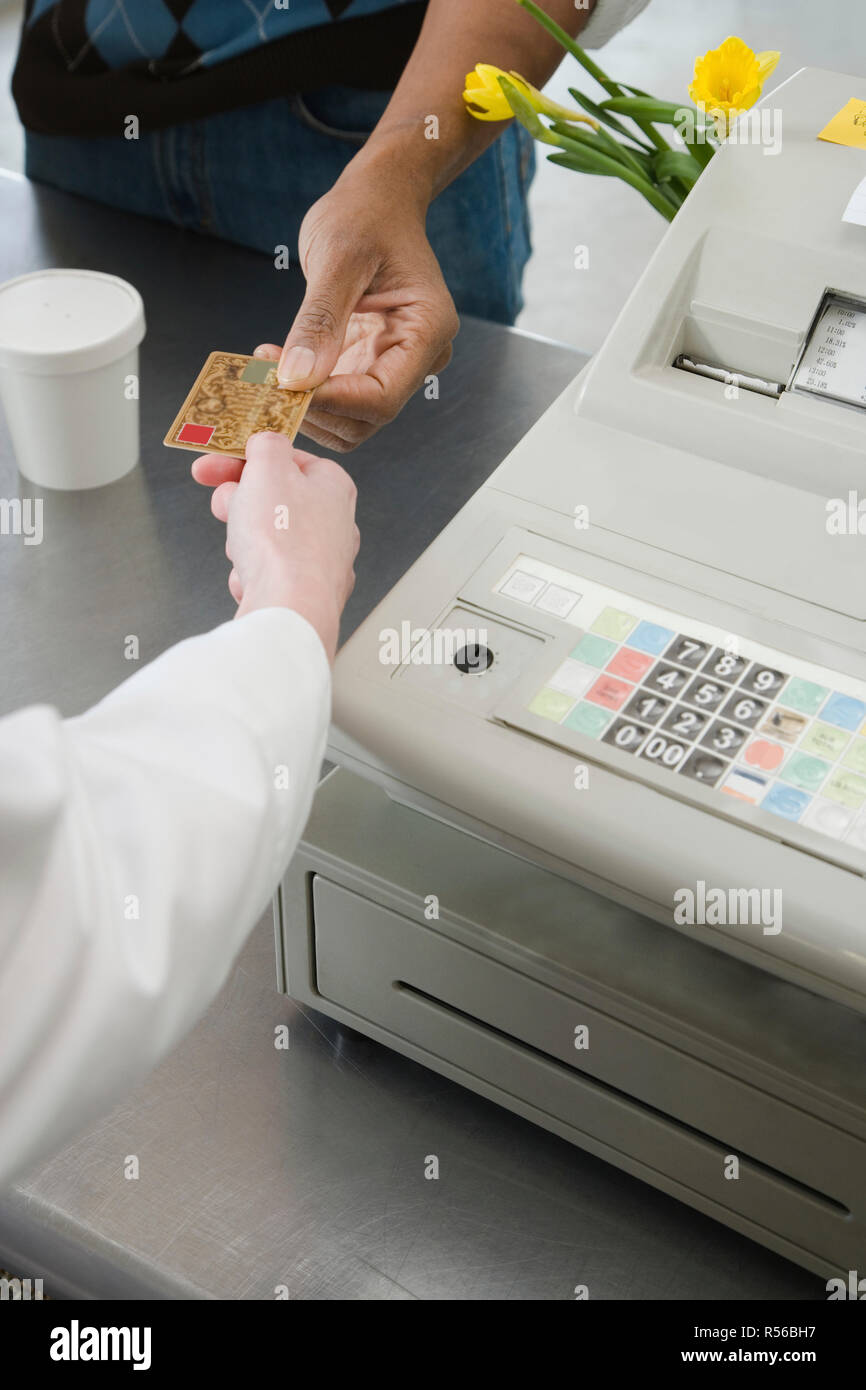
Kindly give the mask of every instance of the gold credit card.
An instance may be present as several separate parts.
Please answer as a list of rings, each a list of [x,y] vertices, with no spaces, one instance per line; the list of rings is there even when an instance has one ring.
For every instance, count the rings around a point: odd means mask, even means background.
[[[291,442],[295,438],[313,394],[309,391],[294,391],[277,385],[276,361],[214,350],[208,357],[164,441],[168,446],[245,458],[246,442],[252,434],[265,430],[283,433]]]

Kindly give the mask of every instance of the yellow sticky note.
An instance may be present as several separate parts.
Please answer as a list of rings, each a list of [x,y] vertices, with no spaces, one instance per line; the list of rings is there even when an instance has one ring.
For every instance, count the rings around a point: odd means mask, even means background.
[[[831,120],[819,134],[819,139],[856,148],[866,149],[866,100],[852,98]]]

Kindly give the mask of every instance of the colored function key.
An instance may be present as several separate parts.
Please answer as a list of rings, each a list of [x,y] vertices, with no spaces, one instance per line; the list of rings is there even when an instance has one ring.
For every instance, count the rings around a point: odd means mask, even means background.
[[[657,656],[664,652],[676,634],[671,630],[643,620],[627,640],[627,645]]]
[[[599,668],[604,667],[616,651],[617,643],[596,634],[586,633],[569,655],[573,658]]]
[[[833,761],[837,760],[850,741],[850,736],[842,730],[816,720],[801,741],[799,746],[801,751],[815,754]]]
[[[589,690],[586,698],[590,701],[603,706],[611,710],[619,710],[633,691],[634,687],[620,680],[602,675]]]
[[[610,674],[621,677],[632,682],[637,683],[644,677],[654,661],[653,657],[645,653],[626,647],[621,647],[614,657],[608,662],[606,669]]]
[[[798,751],[790,756],[785,766],[784,777],[785,781],[805,791],[814,792],[819,789],[831,767],[830,763],[818,757],[814,757]]]
[[[574,703],[574,697],[551,687],[543,687],[534,697],[527,707],[530,712],[542,718],[559,723],[569,711]]]
[[[761,809],[792,821],[797,821],[811,801],[811,797],[805,792],[786,785],[782,783],[774,783],[765,795],[760,804]]]
[[[785,692],[785,705],[807,715],[813,715],[817,713],[829,693],[827,688],[794,676],[790,681]]]
[[[613,639],[619,642],[624,640],[635,626],[637,619],[630,613],[611,607],[605,607],[591,626],[591,631],[605,637]]]
[[[599,738],[612,719],[611,714],[600,706],[583,701],[575,706],[563,721],[564,727],[586,735],[591,738]]]
[[[786,753],[785,748],[781,745],[765,738],[758,737],[751,742],[744,753],[744,761],[750,766],[769,773],[775,772],[782,766]]]
[[[761,725],[761,731],[790,744],[795,743],[810,723],[806,716],[791,710],[777,706],[772,708],[768,716]]]
[[[866,800],[866,780],[854,773],[845,769],[839,768],[832,772],[822,790],[822,795],[853,809],[859,809]]]
[[[769,778],[752,770],[736,767],[731,770],[720,787],[720,791],[751,804],[757,804],[765,792],[769,784]]]
[[[840,761],[845,765],[862,774],[866,774],[866,739],[856,736]]]
[[[838,692],[834,692],[821,710],[820,715],[822,721],[839,727],[852,732],[857,731],[861,725],[866,714],[866,704],[858,700]]]

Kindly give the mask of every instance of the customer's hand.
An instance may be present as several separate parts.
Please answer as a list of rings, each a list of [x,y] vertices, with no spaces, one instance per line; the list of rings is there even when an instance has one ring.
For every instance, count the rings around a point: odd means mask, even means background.
[[[218,455],[201,455],[191,466],[196,481],[215,488],[211,501],[212,513],[227,524],[226,552],[233,565],[228,582],[240,616],[260,608],[283,606],[302,614],[318,632],[331,662],[335,658],[341,613],[354,585],[354,563],[361,539],[354,520],[356,488],[348,474],[336,463],[296,449],[280,433],[264,432],[249,438],[246,461]]]
[[[459,327],[456,311],[424,229],[426,201],[407,196],[405,180],[380,169],[354,170],[351,165],[332,189],[308,210],[300,230],[299,252],[307,283],[306,295],[283,348],[269,343],[256,348],[256,355],[279,361],[278,376],[282,384],[297,389],[318,388],[301,430],[322,447],[341,452],[351,449],[395,417],[412,393],[450,361],[451,343]]]

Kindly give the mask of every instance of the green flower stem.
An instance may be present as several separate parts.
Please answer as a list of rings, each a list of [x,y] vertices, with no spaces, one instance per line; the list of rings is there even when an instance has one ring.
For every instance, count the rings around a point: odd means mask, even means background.
[[[585,172],[597,172],[615,176],[621,178],[639,191],[660,211],[667,216],[671,209],[671,204],[661,191],[644,176],[643,171],[636,173],[620,162],[596,150],[590,152],[566,137],[558,136],[552,132],[547,132],[546,143],[555,144],[581,164]]]
[[[607,153],[610,157],[618,160],[629,168],[639,177],[646,177],[646,171],[634,154],[625,144],[616,140],[601,128],[591,136],[561,121],[553,121],[552,128],[555,132],[572,139],[582,145],[601,153]],[[604,145],[603,151],[598,149],[599,145]]]
[[[613,115],[576,88],[569,88],[569,92],[572,97],[583,109],[586,113],[616,132],[641,150],[651,155],[654,153],[653,148],[637,139],[617,117]]]
[[[717,147],[709,140],[705,140],[699,142],[687,143],[687,147],[690,154],[704,169],[707,166],[715,153]]]
[[[620,86],[606,75],[602,70],[564,29],[560,26],[532,0],[516,0],[519,4],[539,22],[584,68],[612,97],[625,95]]]
[[[500,76],[498,81],[515,116],[538,141],[556,146],[575,161],[571,167],[587,172],[595,172],[620,177],[637,189],[659,211],[670,221],[679,204],[675,205],[641,173],[635,173],[620,161],[602,153],[596,149],[589,149],[577,140],[555,132],[544,125],[535,109],[525,96],[508,77]]]
[[[550,161],[581,172],[593,172],[613,174],[634,187],[668,222],[672,221],[680,205],[663,195],[660,189],[654,187],[644,180],[632,175],[631,171],[613,161],[606,161],[610,167],[606,170],[599,169],[591,170],[579,159],[567,153],[548,155]]]
[[[620,85],[607,75],[571,35],[531,0],[517,0],[517,4],[534,17],[572,57],[577,59],[581,66],[611,96],[622,96],[626,95]],[[645,121],[635,115],[630,118],[637,127],[655,146],[657,150],[669,150],[670,146],[666,139],[657,132],[651,121]]]
[[[622,87],[611,79],[568,34],[564,29],[531,0],[516,0],[516,2],[535,18],[581,65],[612,97],[620,97],[624,95]],[[671,148],[668,143],[649,121],[645,121],[635,116],[631,118],[636,126],[652,143],[659,151]]]

